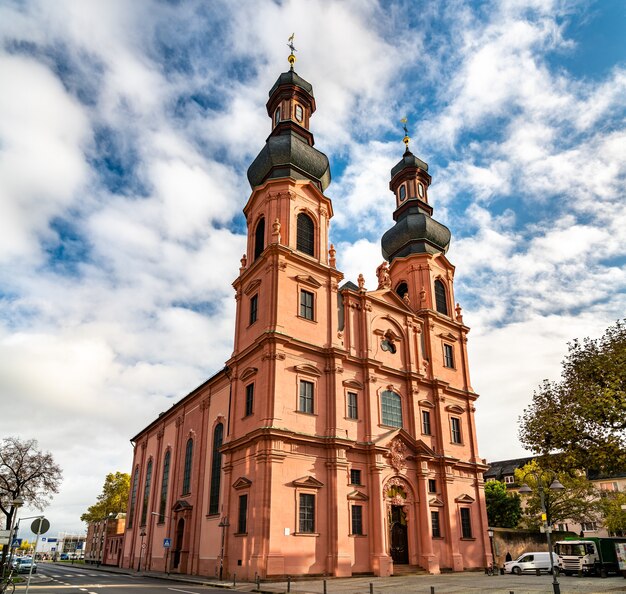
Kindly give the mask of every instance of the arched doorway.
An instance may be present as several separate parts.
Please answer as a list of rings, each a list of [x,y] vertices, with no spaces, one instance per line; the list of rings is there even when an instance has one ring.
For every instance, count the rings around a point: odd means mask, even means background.
[[[390,553],[393,560],[394,564],[409,564],[408,547],[408,531],[407,527],[406,514],[404,510],[404,506],[392,505],[390,509]]]
[[[176,531],[175,544],[172,560],[172,565],[173,569],[178,569],[180,562],[181,555],[181,551],[183,547],[184,528],[185,520],[181,518],[178,522]]]
[[[410,524],[416,520],[412,509],[413,503],[412,492],[408,484],[403,478],[396,476],[388,480],[384,487],[384,493],[387,509],[389,554],[393,561],[394,565],[405,565],[410,563],[409,541],[414,542],[415,534],[410,535],[409,530],[416,530],[416,526]]]

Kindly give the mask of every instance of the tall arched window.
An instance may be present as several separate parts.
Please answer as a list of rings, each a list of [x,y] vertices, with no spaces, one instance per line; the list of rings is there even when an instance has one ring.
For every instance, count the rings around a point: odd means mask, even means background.
[[[127,527],[130,528],[132,527],[133,519],[136,505],[136,501],[138,488],[139,473],[139,469],[140,468],[136,467],[133,478],[132,486],[131,491],[131,498],[129,511],[128,516],[128,523]]]
[[[193,449],[193,439],[189,437],[186,447],[185,460],[183,482],[182,495],[188,495],[191,491],[191,473],[192,469]]]
[[[381,404],[382,424],[384,425],[396,427],[402,427],[402,413],[401,396],[391,391],[387,390],[382,392],[381,397]]]
[[[221,460],[222,456],[219,450],[223,441],[223,423],[218,423],[214,430],[212,456],[211,479],[210,487],[209,514],[210,515],[219,513],[219,502],[221,471]]]
[[[159,506],[159,515],[158,519],[159,523],[164,522],[166,509],[170,466],[171,450],[168,449],[164,457],[160,499]]]
[[[436,310],[444,315],[448,315],[448,311],[446,291],[445,287],[442,281],[437,279],[434,284],[435,294],[435,298]]]
[[[144,489],[143,501],[141,519],[141,526],[145,526],[147,518],[149,502],[150,492],[152,473],[152,465],[153,467],[152,459],[150,459],[147,465],[145,482]]]
[[[297,218],[297,239],[296,246],[297,250],[309,255],[314,256],[315,241],[314,240],[314,232],[315,228],[313,220],[306,213],[300,213]]]
[[[254,261],[260,256],[264,249],[265,231],[265,219],[262,217],[257,224],[255,231],[254,256]]]

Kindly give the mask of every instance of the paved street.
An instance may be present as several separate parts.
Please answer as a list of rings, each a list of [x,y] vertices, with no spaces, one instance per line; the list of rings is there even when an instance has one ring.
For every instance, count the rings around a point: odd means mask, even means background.
[[[41,563],[39,567],[39,573],[32,583],[30,589],[33,594],[74,594],[81,591],[90,594],[130,594],[143,592],[153,594],[195,594],[229,592],[255,592],[255,585],[250,583],[238,583],[234,589],[231,582],[217,582],[209,578],[196,576],[167,576],[155,573],[138,574],[129,570],[117,570],[113,568],[95,568],[88,566],[52,564]],[[490,577],[478,572],[457,574],[447,574],[436,576],[425,575],[383,578],[368,577],[326,580],[326,594],[370,594],[370,583],[374,594],[468,594],[476,594],[487,592],[506,594],[549,594],[553,592],[551,575],[525,575],[521,576],[501,575]],[[626,592],[626,579],[621,577],[599,578],[582,578],[559,576],[561,594],[585,594]],[[301,580],[292,582],[290,590],[292,594],[324,594],[324,580]],[[287,582],[261,582],[261,592],[276,594],[287,593]],[[24,592],[25,587],[21,586],[15,592]]]

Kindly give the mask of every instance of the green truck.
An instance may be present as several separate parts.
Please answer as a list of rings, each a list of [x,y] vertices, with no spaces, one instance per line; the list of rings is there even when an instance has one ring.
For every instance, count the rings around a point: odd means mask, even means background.
[[[554,549],[558,557],[558,564],[559,572],[569,575],[581,573],[588,575],[596,575],[605,576],[609,573],[616,573],[620,572],[616,551],[616,543],[626,543],[626,538],[608,537],[582,537],[578,538],[569,538],[556,542]]]

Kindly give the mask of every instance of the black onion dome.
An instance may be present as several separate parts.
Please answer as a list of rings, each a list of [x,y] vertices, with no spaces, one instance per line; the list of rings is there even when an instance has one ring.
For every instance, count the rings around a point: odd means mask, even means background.
[[[426,172],[428,172],[428,166],[425,162],[418,158],[412,153],[407,149],[403,155],[402,160],[397,163],[391,170],[391,178],[393,179],[397,173],[406,168],[411,167],[417,167],[421,169]]]
[[[451,234],[449,229],[422,211],[418,205],[409,205],[400,216],[395,225],[384,234],[381,241],[383,257],[390,262],[397,257],[403,257],[416,253],[446,253],[450,242]]]
[[[316,182],[320,185],[322,192],[327,188],[331,180],[329,161],[326,155],[311,146],[292,130],[284,133],[270,136],[265,145],[248,169],[247,174],[249,182],[253,188],[262,184],[268,179],[287,177],[291,177],[295,179],[309,179]]]
[[[283,85],[293,85],[302,89],[311,96],[313,96],[313,89],[312,85],[301,77],[294,71],[292,70],[281,73],[269,93],[270,98],[278,88]]]

